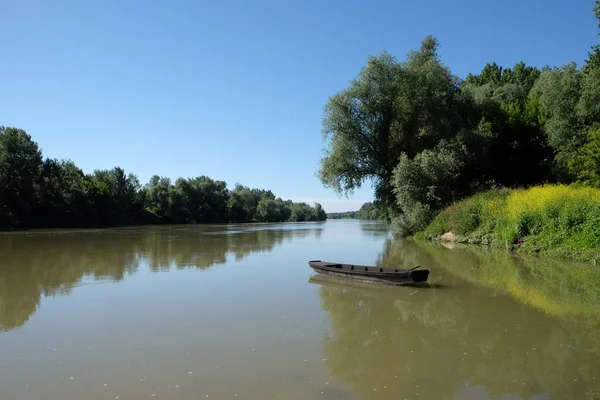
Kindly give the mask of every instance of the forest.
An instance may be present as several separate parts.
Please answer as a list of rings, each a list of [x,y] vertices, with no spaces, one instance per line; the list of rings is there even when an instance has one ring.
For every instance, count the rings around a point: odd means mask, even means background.
[[[383,219],[384,217],[376,203],[370,202],[365,202],[358,211],[352,211],[332,213],[327,213],[327,219],[355,219],[372,220],[376,220]]]
[[[254,189],[238,184],[230,191],[226,183],[203,176],[188,179],[180,178],[173,182],[167,177],[153,176],[146,185],[141,185],[138,178],[119,167],[108,170],[97,170],[87,175],[70,160],[44,159],[38,146],[26,132],[20,129],[0,126],[0,229],[100,227],[140,224],[166,224],[244,222],[322,221],[326,219],[326,212],[317,202],[313,207],[305,203],[296,203],[276,197],[270,190]]]
[[[367,63],[345,89],[329,98],[325,106],[323,122],[323,137],[327,144],[318,173],[323,184],[342,194],[347,194],[367,183],[372,183],[376,200],[397,234],[407,236],[424,229],[443,208],[474,194],[496,188],[524,188],[542,184],[578,185],[600,187],[600,44],[592,45],[582,66],[572,62],[565,65],[537,67],[521,62],[507,68],[490,61],[479,73],[470,73],[463,79],[457,76],[440,60],[438,39],[429,35],[422,42],[420,48],[410,51],[403,61],[386,52],[368,58]],[[600,29],[600,0],[596,0],[593,9]]]

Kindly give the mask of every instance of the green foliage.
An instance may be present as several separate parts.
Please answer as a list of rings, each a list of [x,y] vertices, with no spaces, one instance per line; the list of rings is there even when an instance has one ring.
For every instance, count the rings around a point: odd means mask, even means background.
[[[530,96],[539,100],[540,109],[545,121],[543,128],[546,132],[548,144],[555,152],[556,170],[559,181],[568,181],[570,177],[567,165],[569,159],[573,157],[577,149],[584,143],[584,134],[581,123],[576,114],[581,93],[581,72],[577,69],[575,64],[571,63],[563,67],[543,70],[532,90]]]
[[[371,180],[375,188],[375,197],[399,234],[410,235],[423,228],[443,208],[458,200],[495,187],[524,187],[545,183],[572,183],[578,181],[599,188],[600,66],[600,45],[595,45],[585,66],[579,70],[574,62],[560,67],[538,69],[521,62],[508,69],[493,63],[487,64],[479,74],[470,74],[462,82],[439,61],[437,39],[426,37],[418,51],[410,51],[402,63],[386,53],[370,58],[348,88],[330,98],[326,106],[323,127],[328,146],[319,173],[322,182],[341,193],[351,192],[365,181]],[[470,231],[478,222],[473,213],[457,214],[462,231]],[[517,232],[535,229],[539,221],[524,215]],[[600,22],[600,0],[595,1],[594,13]]]
[[[341,193],[348,193],[361,186],[364,181],[371,180],[375,188],[375,198],[389,207],[395,207],[395,199],[391,182],[393,172],[403,153],[413,156],[424,149],[434,146],[443,138],[451,137],[460,125],[462,101],[458,79],[440,62],[437,52],[438,44],[435,38],[426,37],[419,50],[409,53],[405,62],[400,63],[393,57],[386,53],[368,59],[367,64],[352,82],[349,88],[331,97],[326,106],[323,126],[325,138],[329,140],[329,147],[321,161],[320,178],[323,183]]]
[[[539,70],[521,63],[508,70],[494,64],[487,64],[479,75],[470,74],[463,83],[441,63],[437,54],[438,42],[430,36],[423,41],[420,49],[409,53],[404,62],[398,62],[387,53],[369,59],[366,65],[348,89],[332,97],[327,104],[324,123],[325,136],[330,140],[319,174],[323,183],[342,193],[350,192],[365,180],[372,180],[375,187],[375,196],[382,209],[390,210],[398,233],[410,234],[426,225],[439,209],[453,201],[495,184],[519,186],[551,179],[552,150],[540,125],[547,120],[541,110],[547,97],[529,95],[541,74]]]
[[[360,219],[371,220],[376,220],[385,219],[385,215],[379,204],[376,202],[368,202],[363,204],[356,214],[356,218]]]
[[[292,214],[292,210],[290,208],[283,200],[279,199],[273,199],[266,197],[262,198],[257,205],[256,214],[256,219],[260,222],[281,222],[290,220]]]
[[[39,175],[42,164],[42,157],[37,145],[25,131],[14,128],[0,126],[0,227],[24,227],[32,223],[36,181]]]
[[[238,184],[230,192],[225,182],[217,181],[205,176],[187,179],[179,178],[173,184],[169,178],[155,175],[143,187],[135,175],[126,173],[122,168],[116,167],[110,170],[97,170],[87,176],[71,161],[43,160],[37,145],[22,129],[0,127],[0,230],[27,228],[90,227],[141,224],[162,224],[239,222],[322,221],[328,217],[319,203],[312,207],[304,203],[295,203],[278,198],[269,190],[251,189]]]
[[[501,246],[515,246],[525,251],[533,251],[582,259],[596,259],[600,246],[600,189],[596,189],[577,186],[547,185],[527,189],[511,190],[505,189],[483,192],[454,204],[442,211],[419,235],[433,240],[448,231],[458,235],[458,240],[473,243],[493,244]]]
[[[319,203],[316,203],[314,208],[305,203],[294,203],[290,204],[291,214],[289,220],[294,222],[315,221],[321,220],[326,214]]]
[[[235,189],[230,192],[228,204],[230,219],[233,222],[247,222],[256,220],[258,221],[262,220],[257,215],[257,208],[260,201],[264,199],[275,200],[275,195],[270,191],[256,189],[252,189],[236,183]],[[289,220],[289,215],[288,217],[283,220]]]
[[[346,218],[353,219],[376,220],[385,219],[384,213],[380,206],[377,202],[365,202],[358,211],[353,211],[337,213],[331,213],[327,214],[327,218],[332,219],[344,219]]]
[[[228,204],[230,219],[234,222],[244,222],[252,220],[256,213],[256,208],[260,199],[255,196],[250,189],[239,184],[236,184],[235,188],[230,193]]]
[[[96,170],[88,179],[89,184],[87,194],[90,201],[94,208],[97,215],[97,223],[100,225],[112,225],[131,224],[135,223],[135,215],[137,211],[142,209],[143,206],[138,195],[140,184],[136,176],[132,174],[126,174],[124,170],[118,167],[116,167],[111,170]]]
[[[405,209],[403,213],[393,219],[391,226],[392,231],[401,236],[408,236],[413,234],[420,230],[424,229],[429,221],[434,217],[434,212],[429,205],[418,202],[415,202]]]
[[[174,222],[174,211],[175,206],[174,201],[175,196],[170,179],[166,177],[160,177],[154,174],[144,189],[145,191],[145,202],[147,211],[157,216],[157,218],[166,222]]]
[[[53,159],[46,159],[43,163],[38,180],[35,204],[37,205],[35,213],[37,217],[36,224],[47,227],[70,227],[77,226],[78,221],[87,221],[93,206],[86,194],[84,173],[71,161],[60,161]]]
[[[588,132],[588,141],[579,151],[577,155],[569,161],[569,168],[574,174],[580,182],[596,187],[600,187],[600,129],[596,129]]]
[[[401,214],[396,217],[392,226],[395,231],[404,237],[424,228],[431,219],[434,211],[453,198],[459,172],[463,165],[461,155],[442,145],[438,150],[425,150],[410,160],[406,154],[402,154],[400,161],[394,172],[393,183],[397,203],[402,210]]]
[[[323,127],[324,137],[330,139],[330,146],[321,162],[319,173],[321,181],[338,192],[352,192],[355,188],[359,188],[364,180],[369,178],[374,179],[381,193],[385,192],[388,184],[387,180],[391,174],[393,155],[389,151],[395,144],[395,136],[392,130],[394,101],[398,91],[396,80],[400,67],[394,58],[386,52],[377,57],[370,57],[366,65],[357,78],[352,81],[350,88],[330,98],[326,106]]]
[[[513,69],[504,69],[494,63],[485,66],[480,75],[469,75],[463,84],[463,90],[472,97],[475,113],[487,124],[486,128],[491,133],[490,140],[480,144],[473,144],[468,148],[476,149],[463,180],[484,182],[489,179],[501,185],[524,185],[538,182],[549,176],[549,165],[552,154],[546,142],[546,137],[540,128],[539,115],[539,98],[529,99],[529,93],[540,75],[538,68],[528,67],[523,63],[516,64]]]
[[[588,64],[582,75],[581,88],[581,95],[577,107],[577,114],[586,125],[589,125],[594,123],[600,121],[600,65],[592,66]]]
[[[438,208],[453,198],[455,183],[463,166],[462,155],[442,145],[436,150],[426,150],[418,154],[411,160],[406,154],[402,154],[400,161],[394,171],[393,181],[394,191],[398,205],[404,209],[416,202],[428,205],[432,208]]]
[[[228,214],[228,209],[227,205],[229,197],[225,182],[221,181],[215,181],[206,176],[200,176],[195,178],[187,179],[179,178],[175,183],[174,190],[181,199],[183,209],[178,210],[178,215],[183,216],[181,220],[173,222],[180,223],[209,223],[226,222]]]
[[[313,220],[319,221],[323,221],[327,219],[327,214],[325,210],[323,208],[320,203],[315,203],[314,210],[314,216]]]

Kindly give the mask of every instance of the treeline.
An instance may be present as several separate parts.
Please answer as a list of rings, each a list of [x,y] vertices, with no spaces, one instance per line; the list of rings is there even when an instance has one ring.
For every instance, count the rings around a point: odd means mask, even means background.
[[[537,68],[521,62],[510,68],[504,68],[494,63],[487,64],[479,74],[470,74],[463,80],[452,74],[449,68],[440,61],[437,40],[429,35],[422,43],[419,50],[409,52],[405,60],[401,61],[386,53],[371,58],[347,89],[331,97],[325,107],[324,130],[329,145],[319,171],[321,182],[341,193],[348,193],[370,180],[374,185],[376,198],[399,234],[408,235],[424,228],[443,207],[472,194],[495,187],[522,187],[542,183],[575,183],[600,187],[600,45],[594,45],[581,69],[574,62],[560,67]],[[600,0],[595,1],[594,13],[600,22]]]
[[[233,190],[228,190],[226,183],[203,176],[188,179],[180,178],[173,183],[169,178],[153,176],[148,184],[142,186],[135,175],[126,173],[122,168],[116,167],[110,170],[97,170],[90,174],[85,174],[71,161],[43,158],[38,146],[24,130],[0,126],[0,229],[79,227],[99,227],[138,224],[175,224],[196,223],[309,221],[326,220],[326,213],[318,202],[313,208],[309,204],[282,200],[268,190],[253,189],[237,184]]]
[[[375,203],[371,202],[365,202],[358,211],[351,211],[335,213],[328,213],[327,216],[328,219],[353,219],[374,220],[383,219],[384,216],[379,207]]]

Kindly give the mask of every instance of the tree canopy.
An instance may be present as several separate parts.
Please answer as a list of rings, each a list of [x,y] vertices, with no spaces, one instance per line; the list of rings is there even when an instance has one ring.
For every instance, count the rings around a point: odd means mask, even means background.
[[[154,175],[146,185],[141,185],[138,178],[119,167],[108,170],[97,170],[87,175],[70,160],[44,159],[37,145],[25,131],[10,127],[0,127],[0,230],[34,228],[81,227],[99,227],[138,224],[164,224],[242,222],[322,221],[328,217],[319,203],[312,206],[278,198],[270,190],[252,189],[236,183],[234,190],[228,190],[226,182],[203,176],[188,179],[180,178],[173,183],[169,178]]]
[[[460,124],[463,103],[458,80],[440,61],[437,53],[438,41],[429,35],[423,42],[419,51],[409,53],[406,61],[400,62],[387,53],[368,58],[366,65],[352,82],[349,88],[331,97],[325,107],[324,126],[324,137],[329,140],[329,147],[321,161],[319,175],[323,183],[341,193],[350,193],[368,180],[373,182],[377,198],[392,209],[396,209],[392,185],[393,172],[403,153],[413,157],[422,150],[444,138],[450,138]]]
[[[351,193],[366,182],[372,183],[377,201],[387,217],[394,220],[398,233],[409,235],[425,226],[440,209],[462,198],[496,186],[520,187],[549,182],[572,183],[600,186],[600,163],[598,154],[600,121],[600,44],[593,45],[581,69],[574,62],[563,66],[538,68],[521,62],[508,69],[494,62],[486,64],[480,72],[468,74],[465,79],[459,79],[440,61],[438,39],[428,35],[417,49],[409,52],[401,62],[387,52],[368,58],[365,65],[345,89],[329,98],[324,110],[323,133],[327,144],[318,173],[322,183],[342,195]],[[600,24],[600,0],[596,0],[593,12]]]
[[[376,220],[383,219],[384,215],[379,205],[375,202],[367,202],[362,205],[358,211],[352,211],[333,213],[328,213],[327,216],[328,219],[353,219]]]

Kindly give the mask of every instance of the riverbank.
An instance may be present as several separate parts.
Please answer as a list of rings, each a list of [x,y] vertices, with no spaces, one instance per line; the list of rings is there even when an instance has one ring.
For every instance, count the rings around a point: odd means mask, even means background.
[[[495,246],[528,253],[541,253],[553,256],[581,260],[600,260],[600,189],[579,186],[555,185],[546,185],[523,189],[497,189],[481,193],[452,205],[444,210],[422,231],[414,236],[423,239]]]

